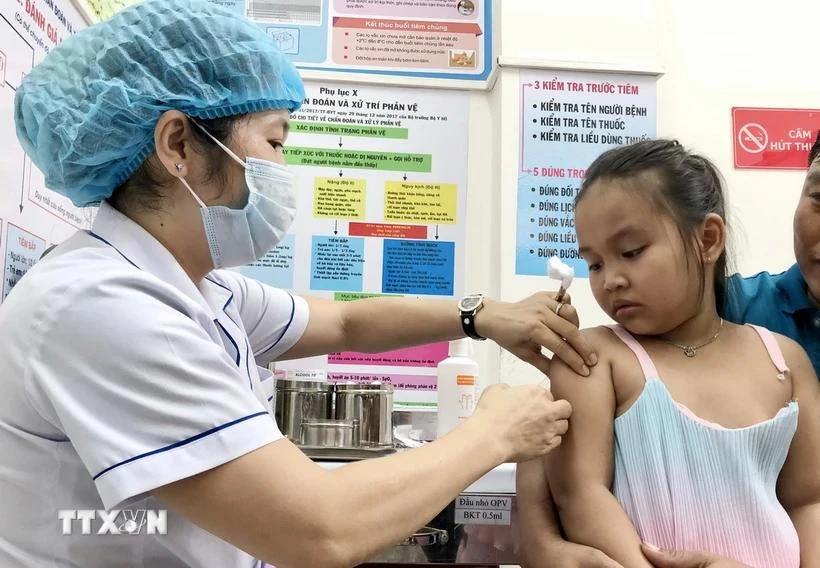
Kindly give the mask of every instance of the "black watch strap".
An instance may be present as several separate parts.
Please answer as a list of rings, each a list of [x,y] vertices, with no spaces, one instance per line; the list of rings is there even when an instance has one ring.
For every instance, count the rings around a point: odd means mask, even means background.
[[[464,333],[469,337],[475,340],[485,340],[486,338],[479,335],[476,330],[475,325],[475,321],[476,311],[472,312],[461,312],[461,322]]]

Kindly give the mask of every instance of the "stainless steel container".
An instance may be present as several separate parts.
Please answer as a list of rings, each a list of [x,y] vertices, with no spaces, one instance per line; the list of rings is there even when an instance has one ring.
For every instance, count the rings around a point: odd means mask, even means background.
[[[426,551],[445,545],[449,542],[449,536],[446,530],[429,527],[424,527],[418,531],[392,547],[383,551],[367,562],[370,563],[421,564],[428,564],[429,560]]]
[[[374,447],[393,446],[393,424],[392,420],[393,402],[393,385],[377,384],[335,383],[335,418],[342,420],[355,420],[359,421],[361,447]]]
[[[282,379],[277,379],[276,383],[274,413],[277,424],[284,435],[296,444],[300,442],[302,421],[306,419],[320,419],[324,420],[332,418],[333,408],[333,400],[332,387],[328,382],[321,380],[317,381]]]
[[[354,448],[359,446],[359,423],[355,420],[303,419],[300,430],[300,444],[304,446],[332,448]]]

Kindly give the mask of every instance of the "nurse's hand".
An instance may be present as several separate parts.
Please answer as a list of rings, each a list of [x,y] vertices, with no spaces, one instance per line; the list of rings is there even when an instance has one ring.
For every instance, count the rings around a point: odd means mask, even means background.
[[[643,552],[647,559],[657,568],[749,568],[747,565],[715,555],[700,552],[690,551],[661,551],[644,544],[642,547]]]
[[[585,376],[589,375],[588,367],[597,364],[597,356],[590,345],[582,336],[578,328],[579,321],[577,313],[570,303],[570,296],[566,295],[556,315],[556,309],[559,304],[554,300],[555,292],[539,292],[523,300],[513,303],[485,300],[485,307],[476,314],[476,331],[548,375],[551,359],[540,352],[543,346],[578,373]]]
[[[514,387],[497,383],[485,389],[470,420],[482,424],[490,442],[495,441],[505,462],[523,462],[542,456],[560,445],[562,436],[566,433],[572,409],[569,403],[564,400],[554,401],[550,391],[540,386],[531,385]]]

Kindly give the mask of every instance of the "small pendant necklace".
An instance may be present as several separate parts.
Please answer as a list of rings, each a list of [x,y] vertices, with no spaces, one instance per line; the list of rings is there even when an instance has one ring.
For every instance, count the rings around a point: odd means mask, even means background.
[[[661,337],[661,340],[682,350],[687,357],[691,358],[695,357],[699,349],[714,342],[718,337],[721,331],[724,320],[721,318],[717,331],[705,342],[699,345],[689,345],[676,343]]]

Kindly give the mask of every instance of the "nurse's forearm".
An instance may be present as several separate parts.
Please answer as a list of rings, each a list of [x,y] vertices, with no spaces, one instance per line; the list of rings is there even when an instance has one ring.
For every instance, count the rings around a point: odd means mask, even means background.
[[[430,521],[462,490],[507,457],[493,430],[495,425],[474,417],[435,443],[390,457],[350,464],[336,471],[324,471],[287,440],[272,443],[216,468],[154,490],[154,494],[168,506],[201,527],[266,562],[284,568],[355,566],[401,540]]]
[[[406,298],[373,298],[344,302],[312,297],[304,297],[309,306],[309,320],[303,335],[292,348],[281,356],[281,360],[320,355],[341,351],[381,352],[403,347],[459,338],[464,336],[455,300]],[[484,308],[475,319],[479,333],[483,328],[479,325],[487,325],[483,315]]]
[[[345,555],[356,564],[372,557],[376,552],[398,542],[430,521],[453,500],[454,496],[505,459],[490,442],[493,437],[480,429],[487,427],[477,421],[469,421],[437,442],[415,450],[383,459],[363,461],[346,466],[334,472],[335,497],[332,502],[333,514],[348,521],[335,524],[332,540],[347,548]]]
[[[383,297],[343,303],[342,320],[344,349],[365,352],[382,352],[401,347],[454,339],[464,337],[456,301],[441,299],[401,298],[387,298]]]

